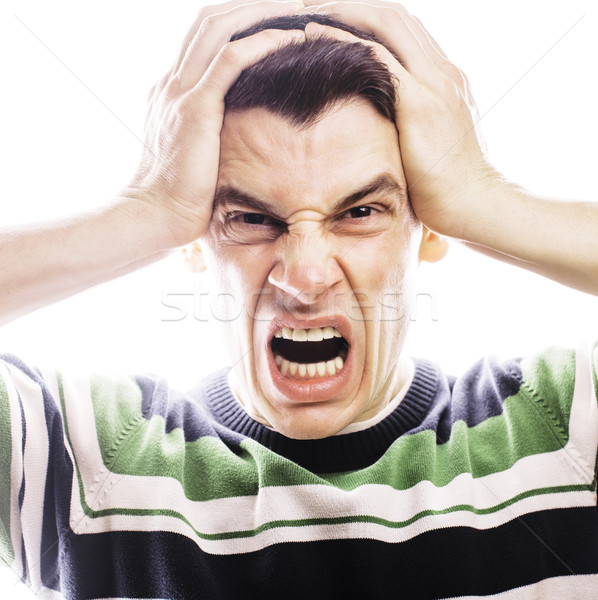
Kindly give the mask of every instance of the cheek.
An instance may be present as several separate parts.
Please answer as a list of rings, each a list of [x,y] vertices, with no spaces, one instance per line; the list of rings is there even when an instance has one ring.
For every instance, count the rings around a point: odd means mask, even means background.
[[[224,244],[211,249],[208,265],[213,283],[212,290],[221,300],[220,305],[228,303],[231,307],[226,317],[234,320],[238,330],[241,321],[251,321],[258,316],[261,305],[266,302],[268,293],[267,280],[271,265],[271,258],[268,252],[255,246],[250,248],[238,246],[231,247]]]

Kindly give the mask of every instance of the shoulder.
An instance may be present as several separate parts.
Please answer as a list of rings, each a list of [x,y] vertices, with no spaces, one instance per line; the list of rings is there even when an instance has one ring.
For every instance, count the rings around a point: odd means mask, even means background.
[[[504,360],[490,356],[479,361],[457,378],[443,377],[447,397],[446,406],[451,426],[461,420],[470,428],[486,423],[485,427],[489,427],[490,422],[501,422],[509,433],[514,436],[551,439],[560,447],[567,445],[572,437],[594,437],[594,431],[598,431],[598,415],[596,397],[596,376],[595,361],[596,349],[583,346],[577,349],[551,347],[527,357]]]
[[[15,427],[31,429],[34,424],[49,431],[54,428],[58,438],[64,437],[66,441],[97,439],[102,448],[111,447],[134,432],[143,430],[146,435],[150,432],[153,439],[175,432],[185,438],[195,438],[212,433],[209,413],[204,409],[206,391],[199,385],[191,394],[175,389],[162,377],[153,374],[93,373],[68,370],[54,370],[32,367],[13,355],[1,355],[0,360],[0,413],[6,428],[11,421]]]

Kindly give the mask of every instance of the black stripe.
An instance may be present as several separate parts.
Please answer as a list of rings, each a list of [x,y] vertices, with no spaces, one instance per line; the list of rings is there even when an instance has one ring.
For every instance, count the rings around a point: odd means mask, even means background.
[[[249,598],[319,599],[356,598],[427,600],[450,596],[494,594],[556,576],[597,573],[598,569],[598,513],[595,507],[538,512],[490,530],[478,530],[462,527],[426,532],[409,541],[393,544],[370,540],[335,540],[315,542],[277,544],[258,552],[229,556],[208,555],[200,551],[190,539],[176,534],[128,532],[73,536],[64,565],[64,585],[69,586],[68,598],[78,599],[103,597],[168,598],[175,600]]]

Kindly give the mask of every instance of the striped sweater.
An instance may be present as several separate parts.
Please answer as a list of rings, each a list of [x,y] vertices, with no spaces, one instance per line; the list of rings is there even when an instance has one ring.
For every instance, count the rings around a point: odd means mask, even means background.
[[[487,597],[506,599],[598,598],[598,516],[596,489],[598,433],[597,383],[590,353],[553,349],[530,359],[501,362],[493,358],[480,361],[459,378],[446,377],[433,363],[417,359],[413,384],[393,413],[368,429],[319,440],[291,440],[257,423],[244,412],[227,387],[226,370],[215,374],[186,394],[169,388],[165,380],[152,376],[70,376],[33,369],[11,356],[0,362],[0,556],[43,598],[96,599],[360,598],[425,599]]]

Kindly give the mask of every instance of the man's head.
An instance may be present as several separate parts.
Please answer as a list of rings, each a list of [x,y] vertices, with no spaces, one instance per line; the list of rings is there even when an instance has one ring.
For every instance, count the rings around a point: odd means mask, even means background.
[[[232,386],[251,416],[288,436],[302,438],[331,436],[351,423],[372,417],[392,399],[407,378],[401,354],[409,319],[412,290],[419,258],[434,260],[444,253],[435,236],[424,236],[409,203],[394,119],[394,86],[386,67],[377,62],[367,48],[321,39],[282,48],[248,69],[230,90],[221,141],[219,177],[211,225],[202,245],[218,290],[228,302],[226,342],[233,353]],[[322,98],[316,97],[319,89],[327,91]]]
[[[286,119],[297,128],[311,125],[332,107],[344,101],[359,98],[365,99],[383,116],[394,123],[395,86],[388,68],[376,59],[368,46],[358,43],[350,44],[329,38],[319,37],[284,46],[247,68],[228,92],[225,102],[227,111],[236,111],[252,108],[263,108]],[[325,14],[305,14],[292,16],[278,17],[262,21],[234,35],[231,40],[243,38],[269,28],[284,29],[303,29],[310,22],[343,28],[353,34],[371,41],[375,39]]]

